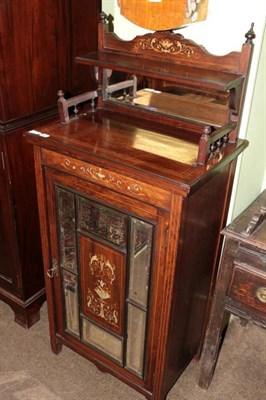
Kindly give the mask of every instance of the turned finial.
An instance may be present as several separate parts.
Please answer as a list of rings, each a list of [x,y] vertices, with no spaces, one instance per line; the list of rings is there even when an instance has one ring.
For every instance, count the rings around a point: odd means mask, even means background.
[[[107,23],[107,15],[103,10],[100,14],[100,23],[105,24]]]
[[[245,38],[246,36],[246,43],[252,44],[253,42],[253,38],[254,40],[256,36],[254,30],[253,31],[254,26],[254,22],[253,24],[252,22],[250,30],[246,33]]]
[[[202,130],[202,138],[204,138],[208,140],[209,137],[211,132],[211,127],[209,125],[205,125]]]
[[[64,97],[64,92],[61,90],[59,90],[57,94],[58,98],[60,99]]]

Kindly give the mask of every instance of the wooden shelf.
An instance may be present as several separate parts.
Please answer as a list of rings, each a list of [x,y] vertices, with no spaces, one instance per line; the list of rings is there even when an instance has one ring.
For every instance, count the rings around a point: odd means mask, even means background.
[[[193,88],[202,88],[221,91],[224,92],[238,87],[243,83],[244,77],[240,74],[212,70],[210,69],[196,68],[192,66],[186,66],[169,62],[160,61],[138,55],[120,54],[116,52],[100,51],[95,52],[76,57],[76,62],[80,64],[115,70],[132,74],[140,75],[152,78],[156,77],[160,79],[164,79],[177,84],[188,85]]]

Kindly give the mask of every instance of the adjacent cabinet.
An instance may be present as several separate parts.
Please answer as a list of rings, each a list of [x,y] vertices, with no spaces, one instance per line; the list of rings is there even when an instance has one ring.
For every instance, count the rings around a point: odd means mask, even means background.
[[[45,290],[35,182],[32,146],[23,137],[27,130],[37,126],[40,121],[49,120],[57,114],[57,90],[63,86],[65,92],[73,95],[92,88],[92,80],[88,79],[87,73],[82,66],[78,66],[73,63],[73,57],[81,52],[97,49],[97,23],[99,4],[97,0],[81,0],[77,8],[74,1],[30,0],[25,1],[17,0],[0,0],[0,91],[1,95],[0,106],[0,299],[8,303],[14,311],[16,321],[25,327],[30,327],[39,317],[39,309],[45,299]]]
[[[241,52],[219,57],[211,56],[200,46],[172,32],[156,32],[125,42],[108,32],[105,15],[101,14],[98,51],[76,57],[77,63],[86,67],[98,83],[98,89],[66,100],[61,92],[58,102],[61,120],[28,133],[27,138],[34,145],[35,165],[52,350],[56,353],[65,345],[92,361],[102,370],[111,373],[137,390],[151,400],[164,400],[177,379],[192,359],[200,354],[209,313],[221,244],[220,231],[225,224],[237,157],[249,145],[245,140],[237,139],[238,125],[252,49],[253,30],[248,33]],[[74,117],[70,112],[74,105]]]

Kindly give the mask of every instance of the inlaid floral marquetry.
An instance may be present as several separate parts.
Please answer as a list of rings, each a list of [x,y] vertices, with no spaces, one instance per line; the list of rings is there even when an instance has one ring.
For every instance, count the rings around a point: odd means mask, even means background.
[[[102,325],[106,326],[117,333],[122,334],[123,320],[124,288],[125,264],[125,255],[90,238],[81,236],[80,241],[80,257],[81,261],[82,291],[83,296],[82,303],[82,307],[84,315]]]
[[[126,195],[145,201],[147,201],[164,208],[169,208],[171,200],[171,196],[169,192],[158,186],[156,188],[156,196],[154,196],[154,186],[149,183],[139,181],[128,176],[124,176],[116,172],[85,162],[61,155],[47,149],[43,149],[43,158],[46,164],[54,168],[59,169],[70,174],[86,180],[114,190]]]
[[[68,169],[72,169],[74,171],[78,171],[84,175],[88,175],[91,179],[105,183],[124,192],[128,192],[140,196],[145,196],[142,185],[128,179],[127,180],[123,179],[116,174],[110,172],[98,167],[74,163],[69,159],[66,158],[61,165]]]
[[[171,40],[167,38],[162,38],[153,37],[146,39],[142,40],[134,46],[136,50],[140,48],[143,50],[152,50],[161,53],[176,54],[185,56],[189,58],[199,58],[200,56],[198,52],[196,52],[192,46],[189,46],[182,42],[177,40]]]

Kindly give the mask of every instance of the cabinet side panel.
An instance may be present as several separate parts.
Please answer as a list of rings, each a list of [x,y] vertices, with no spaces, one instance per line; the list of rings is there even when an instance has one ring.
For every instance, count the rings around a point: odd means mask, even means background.
[[[211,287],[213,273],[216,269],[217,252],[220,252],[221,238],[220,231],[224,222],[227,206],[228,190],[231,186],[231,166],[228,165],[188,198],[186,215],[183,215],[183,221],[181,231],[179,253],[178,252],[173,303],[167,353],[167,366],[165,372],[165,393],[169,390],[190,361],[197,353],[200,346],[205,323],[205,318]]]

